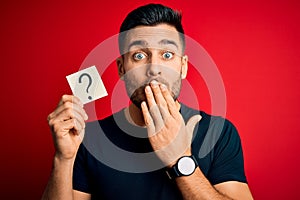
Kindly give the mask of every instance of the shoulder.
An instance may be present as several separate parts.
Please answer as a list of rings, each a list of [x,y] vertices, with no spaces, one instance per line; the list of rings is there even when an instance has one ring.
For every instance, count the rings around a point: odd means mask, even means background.
[[[183,104],[181,104],[181,109],[180,111],[186,123],[192,116],[199,114],[202,117],[199,123],[199,125],[201,128],[202,132],[213,131],[213,133],[220,132],[232,131],[232,130],[236,131],[236,129],[232,122],[225,118],[220,116],[216,116],[208,114],[206,112],[192,108],[189,107]]]
[[[235,146],[239,146],[240,138],[237,130],[233,123],[224,117],[211,115],[203,111],[190,108],[182,104],[181,113],[186,123],[193,115],[198,114],[202,116],[201,120],[196,126],[194,130],[194,134],[192,146],[199,154],[199,158],[202,158],[216,150],[224,147],[224,145]]]

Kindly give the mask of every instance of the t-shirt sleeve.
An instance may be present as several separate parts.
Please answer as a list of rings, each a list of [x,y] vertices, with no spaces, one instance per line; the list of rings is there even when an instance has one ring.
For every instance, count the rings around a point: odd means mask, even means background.
[[[213,185],[224,182],[229,181],[237,181],[246,183],[247,182],[244,170],[244,163],[242,147],[240,138],[237,130],[232,123],[227,120],[225,120],[224,126],[222,132],[214,149],[213,154],[213,161],[208,175],[210,180]]]
[[[87,193],[91,193],[91,189],[89,183],[89,177],[87,168],[87,164],[86,160],[87,158],[86,154],[88,153],[86,149],[83,144],[81,144],[78,150],[75,161],[73,169],[73,189],[76,190]]]

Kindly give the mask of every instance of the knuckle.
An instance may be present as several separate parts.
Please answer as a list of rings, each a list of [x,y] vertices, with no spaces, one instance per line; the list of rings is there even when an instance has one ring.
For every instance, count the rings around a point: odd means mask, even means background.
[[[63,99],[67,99],[72,95],[64,94],[63,94],[62,97]]]
[[[67,108],[73,108],[73,103],[69,102],[64,102],[64,107]]]
[[[146,125],[150,125],[153,121],[151,117],[147,117],[146,119],[145,117],[145,123]]]
[[[71,118],[75,117],[75,114],[73,109],[72,108],[68,108],[64,111],[65,113],[65,115]]]
[[[53,119],[51,119],[49,120],[48,121],[49,126],[53,126]]]
[[[148,97],[152,97],[153,95],[153,93],[151,92],[145,92],[146,96]]]
[[[64,94],[61,99],[63,103],[70,101],[72,102],[73,100],[73,96],[72,95]]]
[[[70,119],[69,122],[71,125],[75,125],[76,121],[75,123],[75,119]]]
[[[69,95],[64,94],[64,96],[63,94],[61,99],[64,103],[65,102],[68,96]]]
[[[55,122],[54,124],[54,119],[50,119],[48,122],[49,126],[52,126],[50,127],[54,126]]]
[[[52,118],[53,113],[50,113],[47,117],[47,121],[49,122]]]
[[[77,127],[77,123],[76,119],[72,119],[71,122],[73,126],[73,127]]]
[[[56,135],[60,135],[58,133],[62,132],[61,129],[62,131],[62,127],[61,126],[57,124],[53,124],[53,130],[55,134],[56,132]]]
[[[162,101],[158,104],[160,104],[160,108],[162,108],[167,107],[167,103],[164,101]]]

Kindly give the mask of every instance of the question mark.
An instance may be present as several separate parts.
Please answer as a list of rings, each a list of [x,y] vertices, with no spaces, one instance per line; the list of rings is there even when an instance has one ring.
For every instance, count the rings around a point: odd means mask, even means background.
[[[79,79],[79,83],[82,83],[82,78],[85,76],[87,76],[89,80],[89,83],[86,89],[87,94],[89,91],[88,92],[90,85],[91,87],[92,81],[92,80],[91,76],[87,73],[84,73],[80,75]],[[90,100],[93,98],[90,96],[88,96],[88,99]]]

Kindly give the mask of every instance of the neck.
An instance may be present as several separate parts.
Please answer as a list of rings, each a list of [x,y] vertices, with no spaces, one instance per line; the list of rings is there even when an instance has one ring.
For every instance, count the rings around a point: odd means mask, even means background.
[[[127,119],[127,120],[135,125],[144,127],[145,125],[144,119],[141,109],[138,108],[135,104],[131,103],[128,108],[129,113],[128,117],[131,119]],[[176,106],[179,112],[180,108],[180,104],[177,99],[176,102]]]

